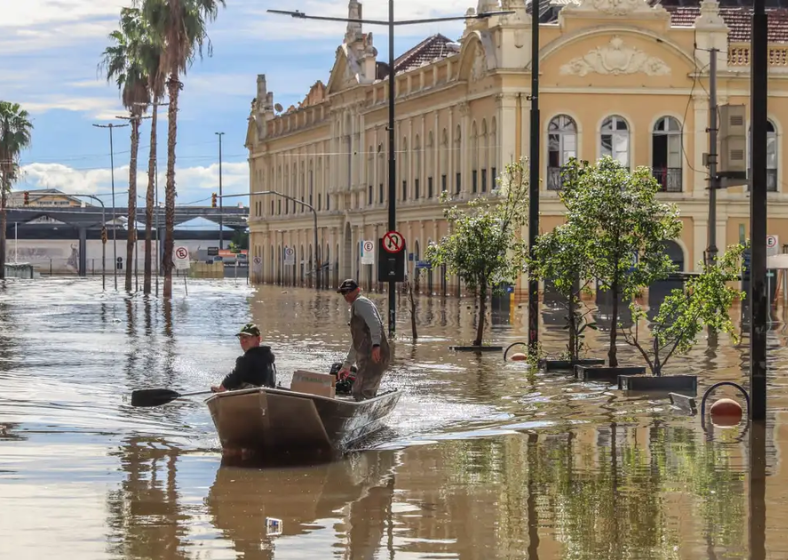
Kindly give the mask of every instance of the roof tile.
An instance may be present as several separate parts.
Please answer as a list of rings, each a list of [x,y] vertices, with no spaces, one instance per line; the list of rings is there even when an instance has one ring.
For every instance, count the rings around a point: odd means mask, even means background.
[[[729,41],[736,43],[749,42],[751,36],[752,14],[752,8],[736,7],[737,8],[721,7],[720,13],[730,30]],[[781,8],[777,9],[766,9],[769,18],[768,41],[772,43],[783,43],[788,42],[788,9]],[[700,14],[700,9],[696,7],[689,7],[665,6],[666,10],[670,12],[672,25],[679,27],[693,27],[695,20]]]

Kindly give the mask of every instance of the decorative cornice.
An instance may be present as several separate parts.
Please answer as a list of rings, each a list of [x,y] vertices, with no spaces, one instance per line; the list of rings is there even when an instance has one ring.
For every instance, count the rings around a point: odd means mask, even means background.
[[[671,74],[671,69],[662,59],[651,56],[635,47],[624,46],[623,40],[615,35],[607,46],[599,47],[593,49],[583,56],[574,58],[560,67],[560,74],[567,75],[585,76],[590,73],[595,73],[605,75],[615,75],[632,74],[641,72],[651,76],[662,76]]]

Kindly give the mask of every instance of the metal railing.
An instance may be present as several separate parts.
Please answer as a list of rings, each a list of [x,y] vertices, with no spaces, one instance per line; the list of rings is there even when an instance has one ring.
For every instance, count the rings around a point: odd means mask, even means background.
[[[660,167],[652,167],[652,176],[661,184],[661,192],[682,192],[683,190],[682,168]]]

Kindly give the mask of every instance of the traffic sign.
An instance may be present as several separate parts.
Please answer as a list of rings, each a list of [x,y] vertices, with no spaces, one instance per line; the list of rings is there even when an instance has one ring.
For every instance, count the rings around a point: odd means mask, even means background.
[[[383,235],[383,248],[386,252],[394,254],[402,252],[405,247],[405,240],[401,233],[394,231],[390,231]]]
[[[361,242],[361,265],[374,265],[375,260],[374,255],[375,243],[371,240],[365,240]]]
[[[253,263],[256,265],[258,265],[262,264],[262,260],[261,257],[257,256],[256,255],[253,259]]]
[[[284,265],[289,266],[295,266],[295,253],[294,248],[290,247],[284,247]]]
[[[774,235],[767,236],[767,241],[766,245],[767,249],[767,256],[773,256],[779,254],[778,242],[778,236]]]
[[[174,262],[176,270],[188,269],[190,266],[189,252],[187,247],[181,246],[175,248],[174,253]]]

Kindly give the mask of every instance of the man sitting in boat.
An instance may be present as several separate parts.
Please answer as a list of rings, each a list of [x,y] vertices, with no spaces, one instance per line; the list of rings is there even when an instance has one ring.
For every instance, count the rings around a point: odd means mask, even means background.
[[[377,309],[373,302],[360,294],[360,288],[354,279],[348,279],[343,282],[337,290],[350,305],[350,326],[352,341],[350,349],[338,375],[339,379],[343,379],[349,375],[351,366],[355,363],[358,369],[352,388],[352,395],[356,401],[368,399],[375,397],[382,377],[390,362],[390,349],[384,330],[383,322]]]
[[[244,355],[237,358],[235,367],[232,372],[225,377],[220,386],[212,386],[211,391],[216,392],[221,392],[229,390],[245,389],[263,386],[275,388],[275,358],[269,346],[261,346],[261,334],[259,328],[254,323],[247,323],[237,334]]]

